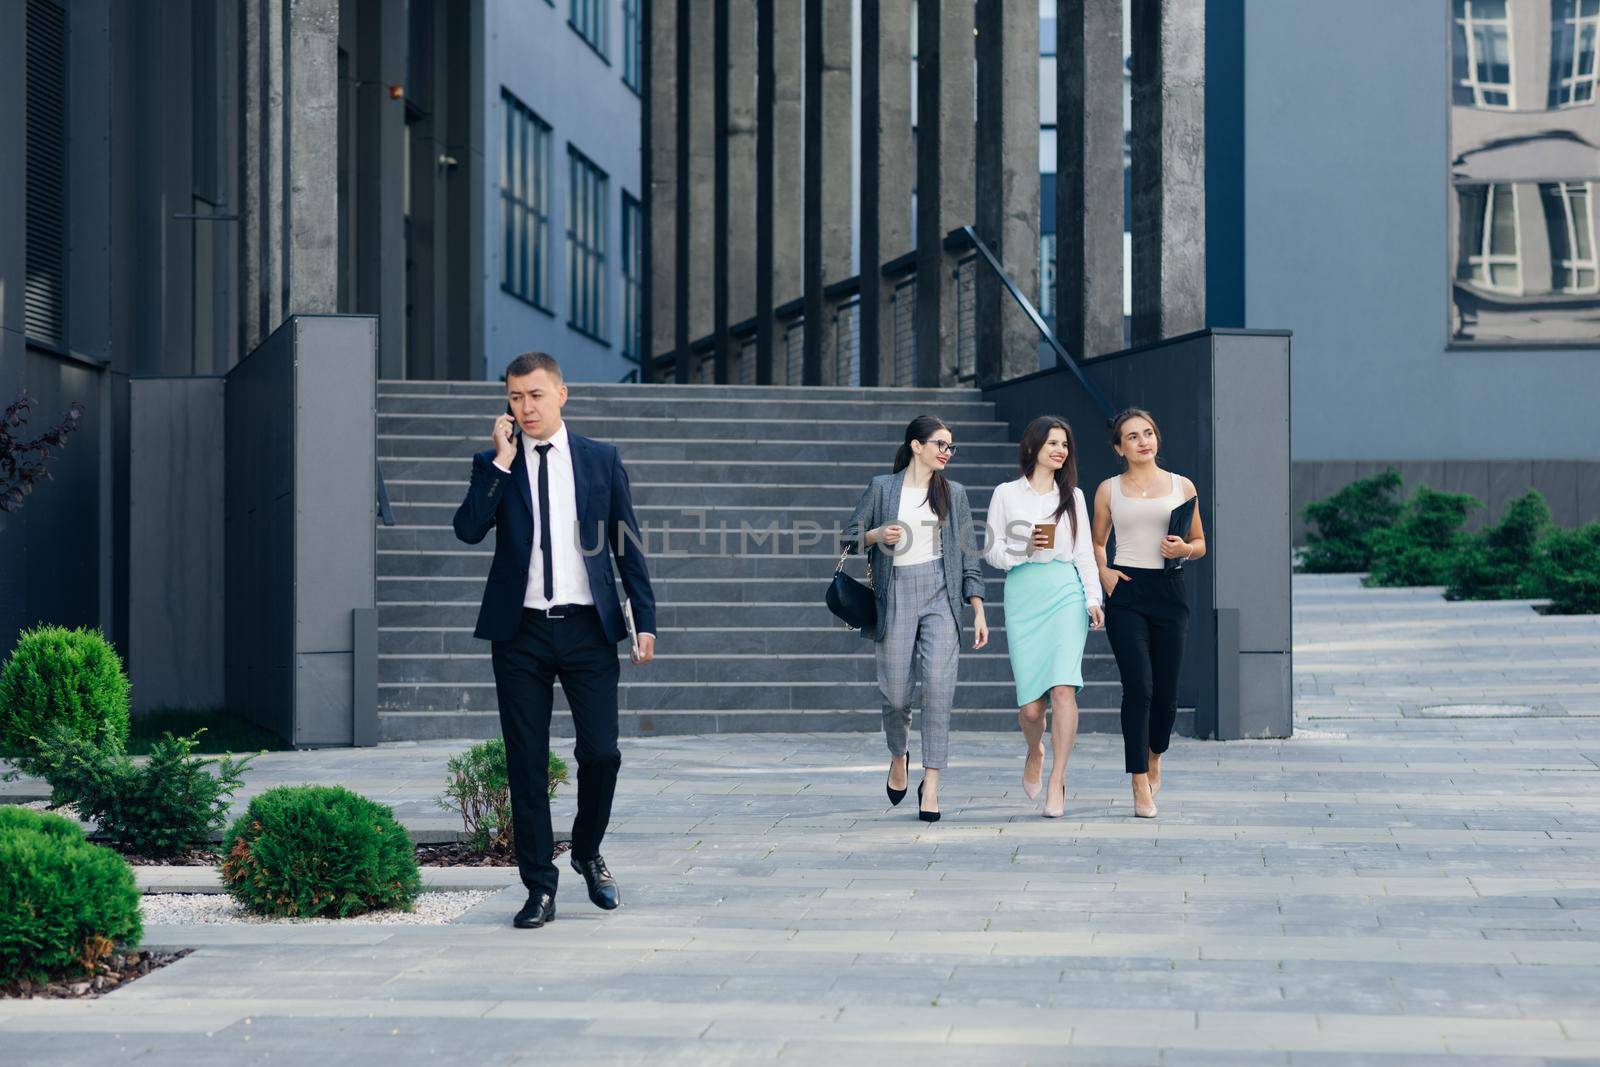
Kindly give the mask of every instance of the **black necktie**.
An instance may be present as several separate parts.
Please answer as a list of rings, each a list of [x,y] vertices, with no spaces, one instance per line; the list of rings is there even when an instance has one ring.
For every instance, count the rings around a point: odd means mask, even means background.
[[[548,454],[553,445],[548,443],[534,446],[540,458],[537,480],[537,500],[540,527],[539,536],[541,547],[544,597],[549,603],[553,597],[553,560],[550,533],[550,505],[548,463]]]

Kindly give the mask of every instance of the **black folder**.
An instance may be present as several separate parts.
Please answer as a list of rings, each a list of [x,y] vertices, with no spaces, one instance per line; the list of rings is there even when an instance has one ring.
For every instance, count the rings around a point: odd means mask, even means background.
[[[1198,497],[1192,497],[1171,511],[1167,534],[1187,540],[1194,518]],[[1164,570],[1180,569],[1185,561],[1181,558],[1164,558]]]

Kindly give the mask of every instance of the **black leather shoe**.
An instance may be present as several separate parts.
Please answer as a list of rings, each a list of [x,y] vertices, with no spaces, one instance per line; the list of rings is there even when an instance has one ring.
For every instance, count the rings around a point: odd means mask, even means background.
[[[605,910],[615,910],[620,904],[620,892],[602,857],[598,856],[585,860],[573,856],[571,866],[585,879],[589,897],[596,906]]]
[[[521,929],[538,929],[555,918],[556,910],[553,895],[547,892],[530,893],[528,900],[514,918],[513,925]]]
[[[886,781],[886,792],[891,805],[897,806],[905,797],[907,788],[895,789],[889,786]],[[909,774],[909,751],[902,757],[906,760],[907,770],[907,777]]]
[[[921,808],[921,804],[924,782],[923,782],[919,782],[919,786],[917,793],[919,804],[919,820],[931,823],[939,821],[942,814],[938,811],[929,811]]]

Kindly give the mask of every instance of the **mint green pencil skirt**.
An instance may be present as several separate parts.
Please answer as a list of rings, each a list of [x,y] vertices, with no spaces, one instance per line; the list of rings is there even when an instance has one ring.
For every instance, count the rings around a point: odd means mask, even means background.
[[[1059,684],[1083,687],[1082,664],[1089,623],[1081,580],[1076,565],[1062,560],[1023,563],[1008,569],[1004,587],[1005,629],[1019,707],[1034,701]]]

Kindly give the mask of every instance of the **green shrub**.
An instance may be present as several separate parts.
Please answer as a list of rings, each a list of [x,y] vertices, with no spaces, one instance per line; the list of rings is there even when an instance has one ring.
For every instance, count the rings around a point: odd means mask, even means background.
[[[502,738],[492,738],[450,758],[447,764],[449,776],[445,793],[436,800],[442,809],[461,814],[467,843],[476,851],[505,855],[514,854],[514,838],[505,744]],[[567,780],[568,770],[566,763],[552,751],[547,759],[547,796],[554,798],[559,784]]]
[[[1474,537],[1465,538],[1451,566],[1446,598],[1451,600],[1474,599],[1510,599],[1531,598],[1543,595],[1542,570],[1538,564],[1541,543],[1551,527],[1551,512],[1538,491],[1531,491],[1509,505],[1499,524]]]
[[[255,797],[225,835],[222,877],[231,895],[248,909],[267,915],[344,917],[378,909],[410,909],[422,885],[410,838],[388,808],[341,787],[281,786]]]
[[[37,981],[87,972],[118,945],[134,946],[142,935],[139,890],[129,864],[109,849],[89,843],[61,828],[67,820],[43,816],[36,827],[25,826],[26,818],[8,812],[0,826],[0,984],[26,979]]]
[[[1553,529],[1543,543],[1539,561],[1540,576],[1545,593],[1551,598],[1550,612],[1554,614],[1600,614],[1600,523],[1591,523],[1574,529]]]
[[[25,829],[72,841],[85,841],[85,835],[77,822],[56,814],[29,809],[12,804],[0,805],[0,833],[10,830]]]
[[[58,725],[74,736],[114,751],[124,750],[129,730],[129,685],[119,656],[98,630],[43,626],[21,633],[16,646],[0,674],[0,753],[32,773],[27,761],[46,734]]]
[[[192,754],[201,733],[179,738],[169,735],[152,745],[150,756],[141,764],[123,752],[109,752],[62,729],[50,733],[32,762],[34,769],[52,785],[52,805],[72,804],[83,818],[93,821],[103,835],[123,851],[151,858],[170,858],[207,846],[213,834],[224,826],[232,793],[242,784],[242,774],[253,757],[200,757]]]
[[[1455,558],[1465,537],[1460,529],[1469,513],[1482,504],[1469,494],[1444,493],[1420,485],[1395,526],[1375,531],[1372,537],[1373,553],[1370,573],[1365,581],[1367,586],[1418,586],[1447,584]]]
[[[1350,573],[1366,571],[1371,568],[1373,535],[1378,531],[1393,526],[1402,513],[1403,505],[1399,497],[1402,481],[1396,469],[1390,466],[1382,473],[1354,481],[1327,499],[1309,504],[1302,509],[1303,518],[1316,529],[1309,530],[1299,569],[1309,573]]]

